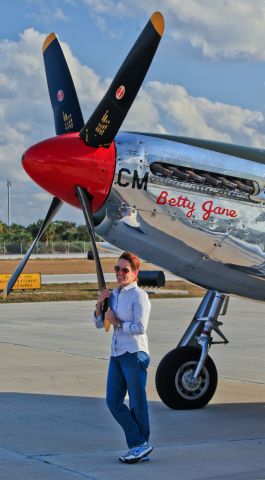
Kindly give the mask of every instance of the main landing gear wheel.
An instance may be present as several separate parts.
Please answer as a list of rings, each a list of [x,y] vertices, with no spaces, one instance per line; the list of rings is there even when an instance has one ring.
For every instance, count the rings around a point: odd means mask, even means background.
[[[156,374],[156,386],[158,394],[163,402],[169,407],[173,409],[195,409],[204,407],[210,401],[214,394],[217,386],[218,376],[216,368],[212,359],[208,355],[199,377],[195,382],[192,378],[201,355],[201,349],[194,347],[181,347],[171,351],[163,358],[158,366]]]

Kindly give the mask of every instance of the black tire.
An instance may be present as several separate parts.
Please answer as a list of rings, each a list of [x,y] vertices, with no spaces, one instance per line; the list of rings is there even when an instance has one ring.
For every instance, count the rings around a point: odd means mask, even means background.
[[[188,375],[195,369],[201,354],[201,349],[194,347],[181,347],[171,351],[163,358],[158,366],[156,373],[156,386],[158,394],[162,401],[169,407],[173,409],[196,409],[201,408],[208,404],[215,392],[218,380],[218,374],[213,360],[208,355],[199,378],[199,383],[195,386],[188,385]]]
[[[92,249],[90,249],[89,251],[88,249],[87,255],[87,259],[90,260],[94,260],[94,254]]]

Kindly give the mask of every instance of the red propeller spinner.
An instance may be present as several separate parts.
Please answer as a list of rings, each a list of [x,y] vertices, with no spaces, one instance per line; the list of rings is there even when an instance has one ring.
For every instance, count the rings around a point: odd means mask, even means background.
[[[91,198],[91,206],[94,213],[104,204],[111,188],[115,170],[115,145],[113,141],[109,148],[87,146],[80,137],[78,133],[67,133],[41,142],[29,148],[24,154],[22,158],[23,167],[32,179],[44,189],[63,201],[67,203],[80,208],[80,203],[76,195],[76,185],[82,186],[89,194]]]

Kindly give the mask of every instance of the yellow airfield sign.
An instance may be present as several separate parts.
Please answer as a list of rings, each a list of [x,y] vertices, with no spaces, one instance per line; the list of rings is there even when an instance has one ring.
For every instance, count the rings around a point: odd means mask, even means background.
[[[40,289],[41,287],[41,277],[40,273],[34,273],[32,274],[20,274],[20,275],[13,288],[13,290]],[[0,290],[4,290],[5,287],[8,281],[11,276],[10,274],[0,274]]]

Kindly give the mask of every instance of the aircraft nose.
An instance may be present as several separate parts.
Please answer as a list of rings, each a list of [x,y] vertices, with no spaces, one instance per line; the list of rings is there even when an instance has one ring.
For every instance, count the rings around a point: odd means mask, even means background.
[[[39,143],[31,147],[23,154],[22,159],[23,167],[30,177],[39,185],[47,191],[58,198],[74,206],[80,207],[80,203],[76,196],[76,186],[78,185],[86,189],[92,199],[91,203],[93,212],[96,212],[105,202],[111,188],[115,170],[115,148],[114,143],[108,148],[97,148],[86,146],[77,133],[58,136]]]

